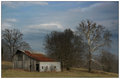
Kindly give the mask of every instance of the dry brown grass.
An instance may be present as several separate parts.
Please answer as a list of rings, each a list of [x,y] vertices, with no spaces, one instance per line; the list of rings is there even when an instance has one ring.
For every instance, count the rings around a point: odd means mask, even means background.
[[[12,63],[10,62],[4,62],[6,61],[2,62],[2,77],[7,78],[5,77],[10,78],[14,78],[12,77],[21,78],[40,78],[44,77],[49,78],[51,77],[52,79],[52,77],[57,78],[81,78],[86,77],[87,78],[91,77],[100,78],[100,77],[111,78],[115,77],[116,79],[118,76],[118,74],[114,73],[110,73],[101,71],[95,70],[91,73],[88,73],[88,70],[84,68],[73,68],[69,71],[59,72],[33,72],[25,71],[21,69],[12,69]]]

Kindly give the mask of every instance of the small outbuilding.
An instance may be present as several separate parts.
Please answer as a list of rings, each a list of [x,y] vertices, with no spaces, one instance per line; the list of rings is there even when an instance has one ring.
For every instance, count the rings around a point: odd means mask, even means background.
[[[61,63],[42,54],[35,53],[37,54],[33,53],[29,52],[30,51],[25,51],[17,50],[16,54],[14,55],[13,62],[13,68],[18,69],[22,69],[30,71],[46,72],[57,71],[55,72],[60,72],[61,70]]]

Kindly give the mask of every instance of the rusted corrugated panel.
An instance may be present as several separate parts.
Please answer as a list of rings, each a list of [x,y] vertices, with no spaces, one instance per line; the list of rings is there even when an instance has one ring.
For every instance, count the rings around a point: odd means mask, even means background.
[[[42,54],[33,54],[28,51],[23,52],[28,56],[29,56],[39,61],[46,61],[44,62],[51,61],[56,61],[53,59],[49,58]]]

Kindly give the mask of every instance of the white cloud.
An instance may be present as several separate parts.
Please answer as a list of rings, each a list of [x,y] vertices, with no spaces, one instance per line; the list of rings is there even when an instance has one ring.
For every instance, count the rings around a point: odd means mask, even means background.
[[[13,27],[12,26],[10,23],[4,22],[5,23],[1,23],[2,27],[2,29],[9,28]]]
[[[18,21],[14,18],[9,18],[5,20],[8,22],[16,22]]]
[[[108,29],[113,31],[113,27],[114,28],[114,32],[118,26],[116,25],[118,24],[117,21],[119,20],[114,20],[115,17],[116,19],[117,13],[117,8],[116,10],[117,5],[113,2],[99,2],[101,3],[96,3],[91,5],[91,6],[83,8],[81,7],[79,7],[67,10],[66,11],[56,12],[52,14],[48,14],[45,16],[44,17],[42,16],[32,17],[34,18],[33,22],[36,22],[35,25],[32,25],[28,26],[33,32],[33,29],[37,29],[52,30],[50,31],[54,30],[58,30],[68,28],[75,29],[78,24],[79,24],[81,20],[90,19],[88,20],[93,20],[93,21],[103,25]],[[45,24],[39,24],[37,23],[42,23],[41,22]],[[60,23],[55,23],[53,22],[57,22],[56,21]],[[47,22],[49,23],[44,23]],[[42,31],[37,31],[40,32]]]
[[[74,12],[82,12],[82,8],[78,7],[76,8],[70,9],[67,11]]]
[[[56,22],[53,22],[49,23],[45,23],[32,25],[25,26],[23,30],[21,31],[25,34],[28,33],[26,34],[31,33],[37,33],[46,34],[51,32],[52,31],[63,31],[65,29],[60,23]]]
[[[48,3],[46,2],[41,1],[43,2],[33,1],[32,2],[28,2],[26,3],[31,4],[42,5],[48,5]]]
[[[39,1],[28,1],[30,2],[26,1],[3,1],[2,4],[3,5],[14,8],[21,6],[28,6],[35,5],[39,5],[43,6],[44,5],[48,5],[48,3],[43,1],[39,2],[41,1],[37,2]]]
[[[114,30],[118,29],[118,18],[117,20],[118,14],[118,3],[114,2],[101,2],[93,4],[88,7],[84,7],[84,8],[79,7],[68,10],[68,15],[66,15],[71,17],[68,17],[68,20],[72,20],[70,18],[74,19],[74,22],[76,19],[76,23],[80,23],[81,20],[90,19],[88,20],[93,20],[93,21],[98,23],[104,26],[111,31],[116,31]]]
[[[95,12],[101,12],[102,10],[102,12],[106,10],[108,11],[109,10],[113,10],[117,7],[116,6],[118,7],[118,5],[116,5],[116,2],[98,2],[100,3],[96,3],[92,5],[91,5],[88,7],[81,8],[81,7],[74,8],[69,10],[69,11],[74,12],[89,12],[87,11],[92,12],[92,11]]]
[[[44,24],[32,25],[28,26],[28,28],[33,29],[38,29],[51,30],[63,30],[64,29],[62,25],[58,23],[46,23]]]
[[[3,20],[1,24],[3,30],[6,29],[8,29],[9,27],[9,29],[14,27],[14,24],[18,21],[14,18],[10,18]]]

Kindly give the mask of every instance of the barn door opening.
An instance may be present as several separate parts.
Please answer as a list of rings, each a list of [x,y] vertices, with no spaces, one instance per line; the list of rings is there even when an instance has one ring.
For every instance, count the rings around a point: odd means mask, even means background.
[[[40,72],[39,71],[39,64],[36,64],[36,71]]]

